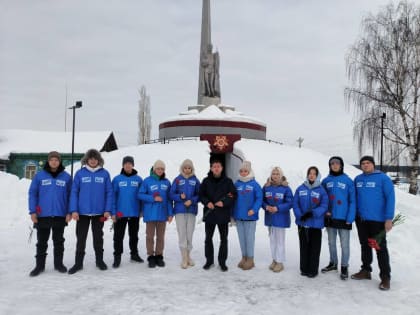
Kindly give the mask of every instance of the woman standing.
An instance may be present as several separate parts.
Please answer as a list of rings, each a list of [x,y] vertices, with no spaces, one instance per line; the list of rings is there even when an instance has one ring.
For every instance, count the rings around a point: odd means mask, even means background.
[[[174,207],[173,211],[175,215],[176,225],[177,229],[182,260],[181,266],[184,270],[189,266],[194,266],[194,263],[190,256],[190,253],[192,249],[192,241],[198,207],[199,191],[200,182],[195,175],[193,163],[191,160],[187,159],[183,161],[180,167],[180,173],[173,181],[170,192],[170,197],[174,202]]]
[[[256,181],[249,161],[244,161],[239,170],[239,177],[235,184],[237,195],[234,208],[233,216],[236,222],[237,231],[242,255],[242,258],[237,267],[247,270],[251,269],[255,266],[254,259],[255,235],[257,219],[259,219],[258,212],[262,204],[262,190],[260,186]]]
[[[285,253],[285,236],[286,228],[289,228],[291,223],[290,213],[293,203],[293,194],[284,176],[282,170],[278,167],[274,167],[263,189],[263,208],[265,211],[265,225],[269,228],[270,247],[273,261],[268,268],[274,272],[280,272],[284,269]]]
[[[143,201],[143,218],[146,223],[146,246],[148,258],[148,264],[151,269],[157,266],[161,267],[165,266],[163,255],[165,234],[166,226],[166,222],[172,222],[172,204],[169,197],[169,193],[171,185],[169,181],[165,176],[165,165],[163,161],[157,160],[154,164],[150,172],[150,176],[143,181],[138,194],[138,198]],[[155,244],[155,237],[156,239],[156,247]]]
[[[321,184],[319,171],[317,167],[312,166],[307,169],[307,179],[297,189],[294,196],[293,208],[296,219],[296,223],[298,226],[300,249],[300,267],[301,275],[312,278],[318,276],[319,260],[320,252],[321,248],[322,230],[324,226],[324,216],[328,208],[328,196]]]

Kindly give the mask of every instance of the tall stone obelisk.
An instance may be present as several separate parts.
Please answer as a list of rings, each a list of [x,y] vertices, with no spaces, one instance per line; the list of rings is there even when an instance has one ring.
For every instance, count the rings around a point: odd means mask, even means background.
[[[210,6],[210,0],[203,0],[201,34],[200,52],[199,73],[198,98],[196,103],[199,105],[219,105],[221,101],[220,94],[220,90],[219,67],[220,61],[218,52],[213,53],[213,47],[211,41],[211,29]]]

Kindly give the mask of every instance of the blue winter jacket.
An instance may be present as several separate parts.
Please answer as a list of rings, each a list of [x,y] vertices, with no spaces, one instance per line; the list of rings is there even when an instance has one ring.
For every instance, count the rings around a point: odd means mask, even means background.
[[[170,192],[170,199],[174,201],[174,206],[173,210],[174,214],[187,213],[191,213],[197,215],[198,209],[199,192],[200,182],[195,175],[187,178],[180,174],[174,180],[171,187]],[[183,203],[188,200],[191,200],[191,205],[187,208]],[[181,199],[181,195],[183,192],[186,196],[186,199]]]
[[[72,182],[69,174],[63,170],[54,178],[50,173],[45,170],[42,170],[36,174],[31,183],[29,190],[29,214],[37,213],[37,217],[50,217],[54,216],[65,217],[69,212],[69,200]]]
[[[371,221],[384,222],[387,220],[392,220],[394,216],[395,206],[395,193],[392,181],[386,174],[375,170],[374,172],[367,174],[363,173],[355,178],[356,194],[356,213],[361,219]]]
[[[331,212],[331,219],[343,220],[350,223],[354,222],[356,212],[355,193],[354,184],[350,177],[345,174],[342,174],[337,176],[329,175],[322,181],[322,185],[328,194],[329,200],[328,212]]]
[[[236,181],[235,184],[237,194],[237,198],[234,205],[233,216],[235,220],[244,220],[255,221],[259,219],[258,211],[261,207],[262,203],[262,190],[259,184],[253,179],[246,182],[239,180]],[[248,215],[248,211],[252,209],[255,213],[251,216]]]
[[[105,212],[111,212],[113,195],[112,186],[109,173],[103,167],[93,172],[86,167],[83,167],[76,172],[72,186],[70,202],[70,210],[73,214],[75,212],[81,215],[101,215]]]
[[[293,194],[290,188],[287,186],[280,185],[282,186],[267,186],[263,188],[263,203],[262,205],[263,209],[267,210],[267,206],[276,206],[278,211],[272,214],[271,212],[265,211],[265,225],[270,227],[271,226],[285,228],[287,228],[291,226],[290,210],[293,204]]]
[[[324,215],[328,209],[328,196],[324,188],[323,188],[320,183],[318,179],[312,186],[307,181],[303,184],[298,187],[295,193],[294,197],[293,208],[294,214],[296,218],[296,224],[300,226],[322,229],[324,226]],[[312,210],[313,216],[304,221],[301,220],[302,215]]]
[[[144,180],[141,186],[138,194],[138,198],[143,201],[143,218],[144,222],[157,221],[167,221],[168,217],[173,215],[172,203],[170,199],[169,194],[171,186],[169,180],[165,178],[159,180],[156,175],[151,175]],[[155,196],[160,196],[164,200],[161,202],[155,202],[154,200]]]
[[[139,217],[141,212],[141,203],[137,196],[138,192],[143,181],[141,177],[137,175],[137,171],[133,170],[133,173],[128,176],[122,170],[121,174],[116,176],[112,181],[113,192],[114,194],[113,200],[112,215],[116,215],[118,217]]]

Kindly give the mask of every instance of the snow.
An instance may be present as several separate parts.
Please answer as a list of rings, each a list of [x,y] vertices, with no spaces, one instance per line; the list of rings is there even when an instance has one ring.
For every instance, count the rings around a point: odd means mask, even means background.
[[[10,153],[47,153],[53,150],[59,151],[61,153],[71,153],[72,132],[63,132],[41,131],[8,129],[0,130],[0,159],[8,159]],[[111,134],[111,131],[85,132],[76,131],[75,136],[75,152],[80,153],[85,153],[88,149],[93,148],[101,149],[105,142]]]
[[[170,117],[163,122],[169,121],[186,120],[215,120],[234,121],[243,122],[256,123],[265,126],[265,123],[253,117],[243,115],[243,113],[228,109],[224,112],[216,105],[211,105],[200,111],[194,109],[187,111],[182,112],[177,116]]]
[[[256,268],[247,272],[235,267],[241,256],[235,226],[229,229],[229,257],[227,263],[230,271],[223,273],[216,267],[206,272],[201,267],[204,263],[204,224],[199,222],[200,214],[197,219],[192,255],[196,262],[196,266],[185,270],[181,269],[175,221],[167,227],[164,256],[167,264],[165,268],[149,269],[146,264],[130,263],[127,236],[124,245],[125,250],[121,267],[116,270],[112,268],[112,234],[109,221],[104,226],[104,256],[109,268],[105,273],[95,267],[91,233],[87,242],[84,270],[74,275],[60,274],[53,269],[51,240],[47,260],[46,271],[36,278],[27,276],[35,263],[34,259],[36,236],[28,243],[30,221],[27,212],[27,192],[30,181],[0,172],[0,208],[2,212],[2,227],[0,231],[0,314],[125,314],[279,314],[418,314],[420,296],[418,264],[420,252],[416,236],[420,228],[419,212],[420,208],[419,198],[397,190],[397,210],[406,216],[405,223],[394,228],[388,235],[392,272],[391,291],[385,292],[378,290],[379,279],[377,263],[374,257],[372,281],[340,280],[337,273],[321,274],[313,280],[299,275],[299,251],[297,230],[294,224],[286,233],[286,257],[285,270],[276,275],[267,268],[271,261],[268,234],[263,224],[263,214],[261,210],[257,227],[255,254]],[[327,174],[328,157],[312,150],[281,145],[255,140],[241,140],[235,144],[235,154],[250,160],[258,181],[263,184],[273,166],[278,165],[282,168],[292,188],[296,188],[304,179],[307,166],[318,165],[323,175]],[[110,153],[104,153],[105,166],[113,176],[120,172],[122,157],[128,154],[134,156],[137,169],[142,177],[146,177],[153,162],[158,158],[163,159],[166,163],[168,178],[172,180],[178,173],[179,165],[184,158],[191,158],[194,162],[198,177],[203,178],[208,170],[209,151],[207,142],[193,141],[184,141],[124,148]],[[75,224],[73,220],[65,230],[66,248],[64,263],[69,268],[74,262],[75,240]],[[360,264],[360,250],[355,226],[351,234],[350,273],[358,271]],[[326,265],[329,259],[327,236],[323,231],[320,267]],[[140,224],[139,243],[140,255],[145,259],[145,224]],[[347,164],[344,169],[352,178],[360,172]],[[214,240],[217,253],[218,235],[216,231]]]

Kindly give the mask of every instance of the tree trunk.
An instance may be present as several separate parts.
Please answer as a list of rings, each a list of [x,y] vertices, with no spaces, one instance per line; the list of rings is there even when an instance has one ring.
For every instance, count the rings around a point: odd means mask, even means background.
[[[417,178],[419,174],[419,164],[418,155],[414,158],[416,159],[412,159],[411,162],[412,169],[410,173],[409,183],[410,183],[409,189],[409,193],[412,194],[416,195],[418,191],[418,187]]]

